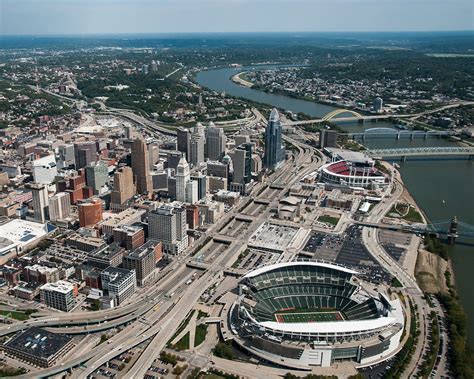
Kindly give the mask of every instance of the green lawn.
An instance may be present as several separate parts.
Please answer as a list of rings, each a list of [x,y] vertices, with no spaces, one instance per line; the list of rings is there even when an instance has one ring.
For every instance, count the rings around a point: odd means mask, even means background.
[[[190,335],[188,331],[176,344],[172,346],[174,349],[179,350],[185,350],[189,349],[189,339]]]
[[[23,312],[13,311],[9,311],[1,310],[0,313],[3,316],[7,316],[20,321],[24,321],[28,319],[29,317],[30,316]]]
[[[196,327],[195,335],[194,344],[195,347],[199,346],[205,339],[207,333],[208,325],[206,324],[201,324]]]
[[[317,221],[329,224],[333,226],[336,226],[340,218],[336,217],[334,217],[326,215],[321,215],[323,216],[318,217]]]

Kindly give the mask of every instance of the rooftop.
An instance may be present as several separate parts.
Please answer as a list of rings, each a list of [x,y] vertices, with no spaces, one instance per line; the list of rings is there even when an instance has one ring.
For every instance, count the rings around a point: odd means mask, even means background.
[[[41,290],[51,291],[58,292],[65,294],[66,294],[74,290],[74,286],[72,283],[65,281],[61,280],[54,283],[47,283],[40,287]]]
[[[57,334],[50,332],[40,328],[31,328],[18,333],[9,341],[4,345],[10,348],[17,350],[36,357],[47,359],[53,356],[67,345],[72,339],[69,335]]]

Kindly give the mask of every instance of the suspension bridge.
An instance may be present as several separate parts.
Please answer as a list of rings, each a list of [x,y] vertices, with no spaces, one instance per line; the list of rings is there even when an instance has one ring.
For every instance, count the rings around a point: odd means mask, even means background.
[[[432,221],[427,224],[397,225],[379,223],[361,222],[357,222],[359,225],[378,228],[410,233],[435,235],[439,237],[446,237],[448,244],[454,244],[457,238],[465,238],[469,239],[474,238],[474,225],[458,220],[454,217],[448,220]]]

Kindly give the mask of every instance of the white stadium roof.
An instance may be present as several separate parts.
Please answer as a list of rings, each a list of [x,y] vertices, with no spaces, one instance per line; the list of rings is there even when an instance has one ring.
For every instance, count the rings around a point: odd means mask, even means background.
[[[354,334],[360,332],[365,332],[380,328],[384,328],[397,323],[397,319],[393,317],[381,317],[381,318],[365,320],[344,321],[328,322],[300,323],[282,323],[270,321],[259,322],[257,323],[272,330],[290,333],[309,333],[314,334],[323,333],[332,334],[349,333]]]
[[[356,271],[340,266],[328,263],[318,262],[313,262],[297,261],[295,262],[284,262],[266,266],[252,271],[246,274],[243,278],[249,278],[257,276],[267,272],[269,272],[280,268],[296,266],[303,266],[322,267],[344,272],[355,275],[359,274]]]

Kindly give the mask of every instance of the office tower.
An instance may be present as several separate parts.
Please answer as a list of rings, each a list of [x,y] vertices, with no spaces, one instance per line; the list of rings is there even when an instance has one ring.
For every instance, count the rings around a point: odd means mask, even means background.
[[[224,156],[225,152],[226,141],[226,137],[222,128],[216,128],[212,122],[206,130],[206,155],[208,159],[218,161]]]
[[[229,170],[229,164],[219,162],[215,161],[208,161],[207,164],[207,174],[210,176],[219,177],[227,179],[228,178]]]
[[[114,189],[111,194],[111,203],[118,205],[121,205],[134,196],[135,192],[135,186],[133,180],[133,172],[131,167],[125,166],[115,172],[114,177]]]
[[[235,146],[238,146],[245,143],[250,143],[250,136],[248,135],[235,135],[234,138]]]
[[[192,129],[193,131],[191,135],[190,150],[190,156],[189,161],[192,165],[196,166],[203,162],[204,162],[205,158],[204,154],[205,150],[205,140],[204,129],[202,125],[198,123],[198,125]]]
[[[136,288],[136,276],[135,271],[116,267],[109,267],[101,272],[101,276],[102,288],[105,294],[114,300],[114,305],[119,305],[122,303],[134,293]]]
[[[68,217],[70,213],[71,204],[70,201],[70,197],[69,193],[61,192],[49,198],[49,217],[51,221],[55,221],[64,219]]]
[[[75,158],[74,145],[72,144],[63,144],[65,145],[60,145],[58,148],[58,157],[57,164],[60,169],[73,167],[75,164]]]
[[[186,220],[187,224],[190,229],[196,229],[199,225],[199,207],[195,205],[191,204],[186,206]]]
[[[145,243],[145,235],[143,227],[139,226],[131,225],[120,225],[113,229],[113,240],[121,246],[128,250],[134,250],[139,247]]]
[[[58,172],[57,170],[56,159],[54,155],[51,155],[34,160],[32,164],[32,168],[33,178],[36,183],[43,184],[48,184],[48,185],[53,183]]]
[[[69,282],[60,280],[54,283],[47,283],[40,287],[40,292],[41,302],[49,307],[57,309],[66,312],[70,311],[74,306],[74,285]]]
[[[97,147],[95,142],[84,142],[82,143],[78,143],[74,145],[75,153],[76,169],[84,168],[92,162],[95,162],[97,159]]]
[[[207,180],[207,176],[200,174],[191,177],[191,181],[195,181],[197,182],[198,194],[198,200],[200,200],[204,198],[207,194],[208,190]]]
[[[142,67],[142,73],[146,75],[148,74],[149,70],[149,66],[145,64],[143,64]]]
[[[103,161],[96,162],[91,162],[85,169],[86,182],[87,186],[91,187],[95,196],[101,193],[105,190],[108,179],[108,168],[107,164]]]
[[[374,100],[373,104],[373,108],[375,112],[380,113],[383,111],[383,99],[379,97],[376,97]]]
[[[32,192],[32,201],[34,213],[34,219],[39,222],[43,223],[47,220],[48,216],[48,189],[46,185],[37,183],[31,183],[28,187]]]
[[[186,159],[189,160],[190,158],[190,150],[191,134],[189,130],[182,127],[181,127],[177,129],[177,150],[181,152],[185,155]]]
[[[232,159],[234,172],[233,173],[233,183],[245,184],[251,182],[251,176],[252,152],[253,146],[251,143],[247,143],[240,146],[235,149],[234,150]]]
[[[197,202],[199,200],[198,195],[198,182],[196,181],[191,181],[191,180],[186,183],[186,203],[193,204]]]
[[[178,165],[176,169],[176,200],[182,202],[186,202],[186,188],[187,184],[190,180],[190,173],[189,166],[185,158],[183,156],[180,160]]]
[[[264,164],[266,168],[271,170],[275,169],[284,158],[284,149],[282,146],[282,128],[280,118],[278,111],[274,108],[271,113],[265,131],[265,141]]]
[[[136,249],[131,252],[127,253],[123,258],[123,268],[135,271],[136,275],[136,281],[139,286],[143,285],[151,278],[155,268],[156,262],[156,257],[155,248],[157,247],[157,243],[154,241],[148,241],[147,243]]]
[[[186,217],[186,209],[179,203],[172,203],[170,204],[165,204],[150,213],[148,221],[149,221],[149,239],[163,242],[163,252],[170,254],[178,254],[185,250],[188,244]]]
[[[183,156],[183,154],[184,153],[176,151],[178,152],[171,152],[167,153],[167,168],[174,170],[176,170],[177,167],[180,161]],[[186,159],[187,160],[188,160],[187,156]]]
[[[100,199],[95,198],[87,202],[81,203],[78,206],[79,219],[80,227],[87,227],[96,225],[100,221],[102,220],[102,203]]]
[[[261,172],[262,170],[262,161],[261,157],[257,154],[252,154],[251,159],[252,157],[251,165],[251,169],[252,173],[256,173],[257,174]]]
[[[149,168],[148,150],[145,141],[141,138],[137,138],[133,141],[132,148],[132,166],[134,181],[136,184],[136,189],[139,194],[150,194],[153,192],[152,187],[153,189]]]
[[[125,137],[126,138],[130,140],[132,140],[134,135],[134,131],[133,126],[129,125],[125,125],[124,127],[124,131]]]
[[[148,150],[149,164],[149,170],[152,171],[155,169],[155,163],[156,165],[159,161],[159,146],[157,142],[152,142],[147,145]]]
[[[319,136],[320,148],[322,149],[328,147],[336,147],[337,145],[337,131],[331,130],[322,130],[319,132]]]

